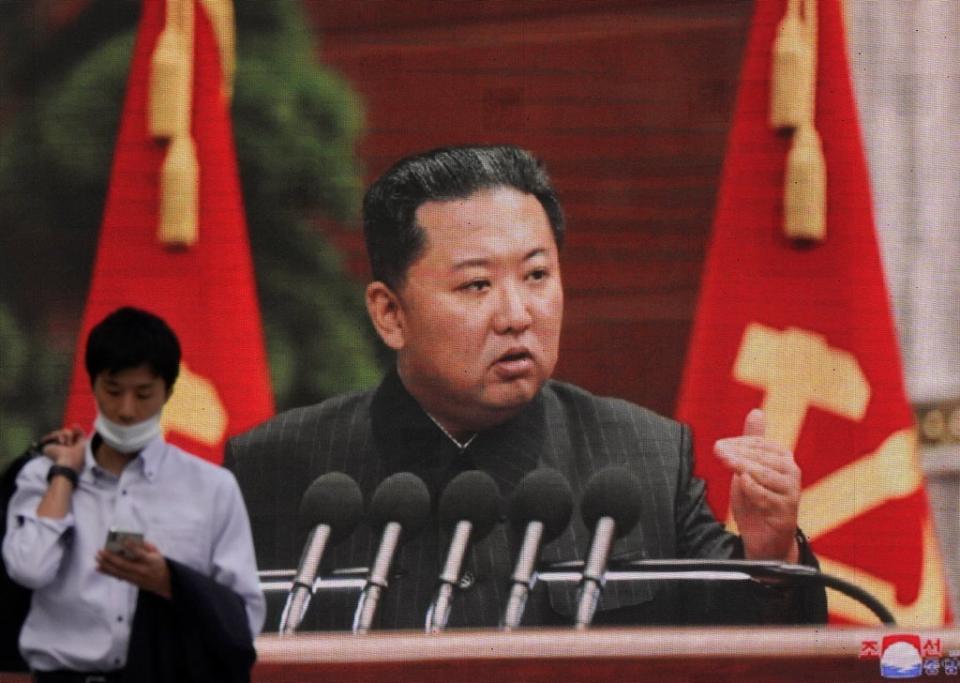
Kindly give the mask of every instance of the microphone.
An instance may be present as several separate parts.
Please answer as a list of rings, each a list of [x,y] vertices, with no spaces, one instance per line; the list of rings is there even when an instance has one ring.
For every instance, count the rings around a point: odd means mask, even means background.
[[[440,497],[438,511],[441,528],[452,535],[445,565],[439,576],[439,585],[426,616],[426,632],[431,633],[441,632],[446,627],[452,602],[454,589],[460,578],[460,571],[469,542],[482,540],[492,529],[500,515],[501,497],[497,485],[488,474],[477,470],[469,470],[461,473],[450,482]]]
[[[575,623],[576,629],[585,629],[592,622],[603,587],[607,564],[614,539],[629,533],[639,519],[640,507],[639,499],[642,488],[638,479],[628,470],[622,467],[607,467],[595,474],[586,486],[581,503],[581,516],[587,527],[594,529],[591,545],[584,567],[580,584]]]
[[[360,519],[363,505],[362,494],[356,482],[346,474],[339,472],[331,472],[317,478],[304,493],[299,510],[301,524],[311,529],[280,620],[279,633],[283,635],[294,633],[303,619],[313,593],[313,588],[320,562],[327,545],[333,546],[350,536]]]
[[[372,497],[369,514],[370,525],[376,530],[382,530],[381,539],[373,564],[368,574],[365,586],[361,594],[354,617],[353,633],[364,634],[370,630],[382,592],[387,588],[389,572],[395,552],[400,544],[416,536],[429,518],[431,509],[431,498],[427,487],[420,478],[410,472],[401,472],[390,476],[379,484]]]
[[[503,630],[512,630],[520,625],[529,591],[533,588],[535,577],[534,571],[542,544],[548,543],[560,535],[568,525],[573,510],[573,496],[568,483],[558,471],[544,468],[531,471],[518,483],[508,503],[507,516],[516,532],[524,534],[512,578],[512,586],[502,624]]]

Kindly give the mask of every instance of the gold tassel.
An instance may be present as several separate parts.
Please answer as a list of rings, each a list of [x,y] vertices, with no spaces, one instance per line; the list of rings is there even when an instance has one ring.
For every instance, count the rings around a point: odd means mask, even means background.
[[[167,151],[166,157],[161,169],[158,239],[165,245],[180,248],[191,247],[198,240],[198,231],[199,169],[195,145],[189,135],[179,135],[173,139]]]
[[[153,137],[167,139],[186,133],[189,129],[190,91],[192,83],[192,37],[188,43],[182,20],[183,4],[193,0],[167,0],[165,23],[152,54],[148,92],[147,117],[147,130]]]
[[[809,115],[812,57],[808,29],[799,12],[800,0],[790,0],[787,11],[779,25],[772,52],[770,120],[771,128],[796,128],[809,119]]]
[[[190,135],[193,78],[194,24],[194,0],[167,0],[165,23],[152,56],[148,100],[147,119],[148,131],[155,137],[170,140],[160,172],[157,237],[163,245],[178,248],[186,248],[196,243],[198,236],[199,169],[195,144]]]
[[[236,67],[236,44],[234,6],[231,0],[200,0],[211,23],[217,43],[223,77],[223,91],[228,102],[232,97],[234,76]]]
[[[783,229],[789,239],[819,242],[826,238],[826,165],[820,138],[815,126],[817,49],[817,11],[816,0],[789,0],[787,11],[779,26],[772,54],[770,121],[772,127],[793,129],[791,145],[786,162],[783,208]],[[803,19],[799,16],[802,1]]]
[[[784,229],[787,236],[792,239],[819,241],[824,239],[826,232],[826,166],[819,135],[811,124],[803,124],[795,133],[787,159],[784,198]]]

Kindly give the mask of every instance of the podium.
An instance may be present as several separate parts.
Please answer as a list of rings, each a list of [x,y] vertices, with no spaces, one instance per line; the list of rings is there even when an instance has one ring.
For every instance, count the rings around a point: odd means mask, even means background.
[[[257,638],[258,660],[253,671],[253,683],[305,683],[339,681],[354,683],[586,683],[741,683],[878,682],[883,680],[878,659],[859,659],[863,640],[881,641],[886,634],[917,633],[923,639],[939,640],[943,657],[960,650],[960,628],[923,630],[823,627],[813,628],[659,628],[593,629],[588,631],[527,629],[509,633],[486,631],[453,631],[437,635],[395,631],[356,636],[346,633],[308,633],[283,638],[268,634]],[[30,683],[29,675],[0,673],[0,683]],[[960,681],[942,670],[933,679],[923,675],[922,680]]]
[[[484,631],[453,631],[433,636],[415,632],[386,632],[357,636],[342,633],[304,634],[281,638],[270,634],[257,639],[258,659],[252,679],[257,683],[349,681],[359,683],[515,683],[604,683],[684,682],[711,683],[769,681],[808,683],[812,681],[882,681],[878,659],[859,659],[863,640],[882,640],[883,634],[910,632],[906,629],[875,629],[824,627],[815,628],[649,628],[573,630],[522,630],[511,633]],[[960,629],[922,629],[921,638],[940,639],[944,657],[948,651],[960,649]]]

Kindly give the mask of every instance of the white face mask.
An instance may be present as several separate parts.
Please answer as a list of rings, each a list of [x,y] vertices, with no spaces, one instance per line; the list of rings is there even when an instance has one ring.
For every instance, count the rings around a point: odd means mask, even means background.
[[[127,454],[138,452],[154,438],[161,434],[161,416],[159,412],[152,417],[132,425],[121,425],[110,420],[98,411],[94,424],[94,428],[107,445],[119,452]]]

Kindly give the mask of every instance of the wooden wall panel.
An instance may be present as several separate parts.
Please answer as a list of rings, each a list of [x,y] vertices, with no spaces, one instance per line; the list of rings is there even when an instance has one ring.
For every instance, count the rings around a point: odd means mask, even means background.
[[[569,217],[569,239],[563,255],[567,310],[558,376],[602,394],[618,395],[669,414],[674,409],[713,209],[751,6],[747,0],[653,2],[612,0],[572,1],[559,0],[465,2],[409,0],[402,2],[307,3],[321,41],[322,58],[346,76],[363,98],[368,127],[360,149],[369,181],[404,154],[446,144],[514,142],[545,158]],[[358,277],[366,276],[361,238],[340,231],[336,235]]]

